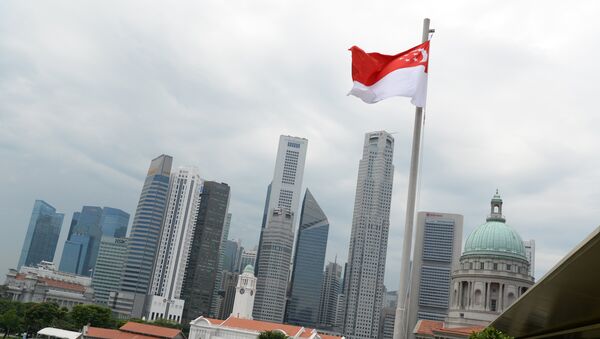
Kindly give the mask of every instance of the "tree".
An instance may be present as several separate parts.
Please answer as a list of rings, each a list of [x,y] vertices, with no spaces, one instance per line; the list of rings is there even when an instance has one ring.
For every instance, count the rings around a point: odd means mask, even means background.
[[[58,304],[50,302],[44,302],[42,303],[34,304],[25,311],[24,317],[24,321],[26,325],[26,330],[29,336],[34,335],[41,329],[45,327],[53,326],[54,322],[58,319],[64,318],[66,316],[63,309],[62,311],[58,305]]]
[[[76,329],[80,329],[84,326],[88,324],[92,326],[106,328],[114,328],[117,322],[113,319],[111,310],[109,308],[97,305],[75,305],[70,313],[70,318],[73,325]]]
[[[492,327],[488,327],[477,333],[470,334],[469,339],[514,339],[514,337],[509,336],[496,329]]]
[[[150,324],[158,326],[172,328],[181,330],[183,329],[183,325],[176,322],[161,318],[149,323]]]
[[[22,319],[17,314],[16,310],[13,308],[3,313],[0,317],[0,325],[4,331],[4,339],[11,333],[20,332],[22,325]]]
[[[287,339],[287,336],[284,334],[278,331],[264,331],[260,333],[258,339]]]

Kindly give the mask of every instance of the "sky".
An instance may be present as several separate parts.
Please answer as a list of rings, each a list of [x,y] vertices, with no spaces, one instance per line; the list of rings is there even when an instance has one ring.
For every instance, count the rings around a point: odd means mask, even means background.
[[[230,184],[231,239],[240,239],[245,247],[257,245],[267,185],[272,177],[279,134],[299,136],[309,139],[304,181],[331,221],[326,260],[346,261],[358,167],[365,132],[381,130],[392,132],[395,139],[393,196],[385,285],[392,290],[398,287],[414,109],[407,98],[392,98],[370,106],[347,94],[351,86],[349,46],[357,45],[367,51],[394,54],[419,44],[423,18],[429,17],[435,31],[430,48],[429,84],[418,195],[418,210],[464,214],[464,237],[486,220],[492,195],[499,188],[507,221],[525,239],[536,239],[536,278],[546,272],[599,225],[600,187],[599,116],[597,104],[600,50],[597,40],[599,3],[594,1],[370,1],[341,0],[319,1],[204,1],[200,2],[90,1],[0,2],[0,266],[0,273],[16,266],[35,199],[43,199],[66,214],[55,260],[59,260],[72,214],[84,205],[107,206],[123,209],[133,216],[150,159],[164,153],[174,156],[174,166],[197,166],[204,178]]]

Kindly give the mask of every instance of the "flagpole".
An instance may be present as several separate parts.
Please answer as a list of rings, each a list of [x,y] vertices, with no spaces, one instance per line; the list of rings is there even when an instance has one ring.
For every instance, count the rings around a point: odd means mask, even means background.
[[[412,145],[412,149],[406,212],[405,227],[402,256],[400,279],[400,283],[398,291],[398,299],[395,317],[394,335],[393,339],[406,339],[409,332],[407,328],[408,322],[408,307],[407,290],[409,285],[410,261],[413,228],[416,198],[416,189],[418,173],[420,147],[423,116],[423,108],[416,106]],[[428,41],[430,30],[430,18],[425,18],[423,22],[422,43]]]

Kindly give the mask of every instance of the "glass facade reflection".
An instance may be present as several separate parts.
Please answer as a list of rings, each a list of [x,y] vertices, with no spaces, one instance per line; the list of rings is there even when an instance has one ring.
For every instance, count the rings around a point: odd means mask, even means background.
[[[38,264],[42,261],[53,261],[59,236],[63,221],[64,214],[56,212],[54,207],[42,200],[36,200],[32,212],[24,243],[22,249],[18,264],[18,270],[23,266],[34,266]]]

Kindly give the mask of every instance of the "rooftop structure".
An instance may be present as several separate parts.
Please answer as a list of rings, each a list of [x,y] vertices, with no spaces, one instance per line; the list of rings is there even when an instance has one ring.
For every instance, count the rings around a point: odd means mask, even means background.
[[[170,328],[146,324],[134,322],[128,322],[117,330],[118,329],[108,329],[88,326],[84,328],[84,332],[83,334],[84,338],[97,339],[176,339],[183,339],[184,337],[181,331],[177,329]]]

